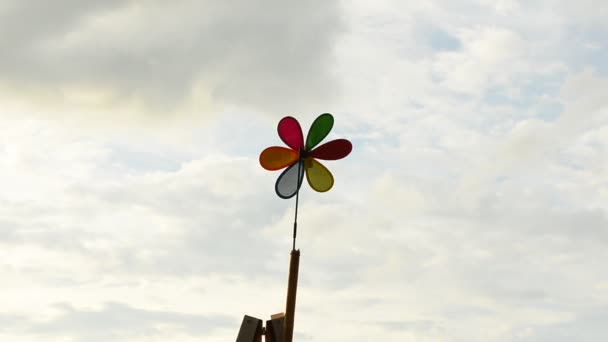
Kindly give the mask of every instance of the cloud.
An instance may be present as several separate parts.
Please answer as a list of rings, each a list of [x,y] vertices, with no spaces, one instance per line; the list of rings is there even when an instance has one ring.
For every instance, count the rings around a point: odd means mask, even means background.
[[[386,341],[526,341],[569,337],[586,330],[589,340],[601,339],[601,325],[608,300],[606,273],[608,209],[608,141],[606,81],[603,60],[587,60],[574,31],[589,29],[581,16],[568,16],[567,5],[504,1],[435,1],[420,3],[352,1],[338,11],[347,28],[331,31],[335,40],[326,40],[336,64],[330,72],[339,84],[333,136],[353,138],[354,151],[346,160],[325,163],[337,179],[333,190],[319,195],[304,186],[299,203],[298,247],[302,250],[296,332],[307,340],[340,342],[372,337]],[[277,175],[260,169],[255,158],[264,147],[279,143],[274,120],[247,107],[247,97],[260,94],[245,87],[236,96],[217,79],[211,102],[232,103],[216,113],[217,120],[174,125],[169,121],[145,131],[119,125],[109,132],[92,134],[69,120],[45,120],[31,115],[4,120],[0,130],[0,267],[3,289],[0,340],[39,341],[30,328],[46,330],[45,337],[64,336],[63,331],[108,340],[102,328],[114,321],[113,337],[129,340],[223,341],[234,339],[242,313],[262,317],[283,310],[294,203],[275,198],[272,188]],[[109,55],[132,43],[143,51],[158,53],[165,60],[186,60],[185,56],[158,48],[156,37],[141,40],[144,19],[157,18],[155,30],[173,39],[161,40],[179,50],[191,40],[187,27],[221,29],[230,37],[232,21],[220,14],[249,6],[207,4],[213,18],[200,23],[191,16],[176,17],[156,15],[169,7],[182,14],[199,8],[189,1],[170,5],[117,2],[96,5],[75,5],[74,14],[60,13],[62,23],[36,34],[59,36],[64,56],[81,56],[84,36],[95,36]],[[130,93],[153,104],[186,103],[190,100],[153,91],[159,84],[141,68],[107,77],[111,94]],[[90,76],[76,63],[73,74],[47,74],[38,81],[33,74],[14,71],[10,82],[69,85]],[[245,63],[217,45],[219,71],[211,67],[212,76],[191,77],[196,82],[224,73],[222,63]],[[180,89],[189,77],[167,78],[167,88]],[[104,54],[90,60],[95,67],[111,69]],[[294,113],[305,126],[318,111]],[[193,326],[200,319],[204,328],[216,321],[221,327],[208,333]],[[235,21],[257,24],[270,22],[234,14]],[[105,76],[94,75],[95,86],[105,86]],[[329,322],[337,322],[335,330],[318,330]],[[252,28],[252,43],[263,38]],[[325,105],[307,98],[310,107]],[[123,320],[142,329],[120,325]],[[291,18],[297,25],[309,19]],[[239,39],[249,36],[239,28]],[[275,17],[271,10],[259,15]],[[276,11],[287,11],[280,3]]]
[[[602,336],[605,328],[605,323],[608,318],[608,308],[604,307],[600,307],[575,319],[556,325],[536,326],[526,331],[528,336],[523,340],[533,341],[552,341],[561,342],[570,341],[574,339],[578,341],[589,342],[597,340],[598,336]]]
[[[184,333],[194,336],[203,336],[211,333],[216,329],[233,326],[237,327],[238,323],[234,319],[219,315],[204,315],[186,314],[175,312],[140,309],[119,303],[107,303],[98,309],[85,309],[75,308],[68,304],[54,304],[54,309],[58,312],[52,318],[44,320],[37,320],[26,317],[9,317],[0,318],[0,321],[8,321],[11,325],[3,325],[0,331],[21,334],[31,334],[40,338],[56,338],[95,341],[106,341],[110,340],[125,341],[140,337],[174,336],[180,333]]]
[[[185,110],[211,116],[211,106],[234,105],[272,113],[310,107],[309,103],[329,101],[337,90],[332,75],[333,56],[332,45],[337,33],[343,29],[338,3],[334,1],[320,1],[301,3],[288,3],[272,0],[254,3],[243,1],[177,1],[170,4],[157,1],[144,5],[136,1],[115,1],[93,4],[64,0],[40,6],[17,1],[4,2],[0,14],[4,28],[0,36],[0,47],[3,52],[0,84],[4,100],[36,101],[40,107],[51,105],[55,112],[75,111],[84,114],[92,112],[116,119],[135,111],[171,117]]]
[[[460,32],[460,39],[463,43],[463,51],[449,52],[440,53],[437,57],[436,68],[437,75],[448,88],[456,92],[475,94],[491,86],[509,83],[516,74],[529,69],[524,63],[527,59],[527,48],[524,41],[517,33],[505,28],[482,27]]]

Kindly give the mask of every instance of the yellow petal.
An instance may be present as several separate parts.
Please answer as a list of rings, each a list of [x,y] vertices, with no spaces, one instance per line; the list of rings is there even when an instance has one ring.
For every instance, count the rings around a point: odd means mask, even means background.
[[[334,179],[330,171],[318,161],[311,157],[307,157],[305,161],[306,176],[309,184],[315,191],[320,192],[325,192],[331,189],[334,183]]]

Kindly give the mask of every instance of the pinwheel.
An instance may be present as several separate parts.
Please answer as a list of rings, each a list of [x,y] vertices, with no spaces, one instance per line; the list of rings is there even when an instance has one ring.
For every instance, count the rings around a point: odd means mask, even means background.
[[[259,161],[263,168],[273,171],[285,169],[278,178],[275,185],[275,190],[278,196],[284,199],[296,197],[293,231],[293,243],[290,261],[286,309],[283,323],[279,323],[283,328],[282,341],[291,342],[293,337],[296,297],[299,267],[300,251],[295,249],[296,243],[299,191],[305,173],[308,182],[312,189],[319,192],[325,192],[333,188],[334,178],[330,171],[317,160],[337,160],[346,157],[352,150],[352,144],[347,139],[338,139],[330,141],[317,147],[333,128],[334,120],[332,115],[327,112],[317,117],[312,124],[305,141],[300,124],[295,118],[288,116],[280,120],[278,126],[278,135],[287,147],[276,146],[268,147],[260,154]],[[261,331],[262,320],[258,320],[258,332]],[[245,316],[243,325],[249,318]],[[256,339],[261,340],[259,333]],[[266,331],[274,331],[273,328]]]
[[[307,135],[306,142],[304,142],[301,126],[295,118],[288,116],[281,119],[278,125],[278,133],[280,138],[289,148],[278,146],[267,147],[260,155],[259,160],[262,167],[268,170],[274,171],[286,168],[280,175],[275,184],[275,190],[278,196],[284,199],[288,199],[298,194],[305,173],[308,182],[311,188],[319,192],[325,192],[333,188],[334,178],[330,171],[316,159],[327,160],[336,160],[341,159],[349,155],[352,149],[352,144],[347,139],[336,139],[316,147],[329,133],[333,126],[334,120],[332,114],[324,113],[315,119]]]

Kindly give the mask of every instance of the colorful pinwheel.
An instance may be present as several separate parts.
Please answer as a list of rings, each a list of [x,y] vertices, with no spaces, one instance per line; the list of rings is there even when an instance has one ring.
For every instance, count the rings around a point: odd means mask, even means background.
[[[297,194],[302,182],[304,172],[311,188],[319,192],[325,192],[331,189],[334,183],[334,179],[330,171],[316,159],[327,160],[336,160],[346,157],[352,151],[352,144],[347,139],[335,139],[315,148],[329,133],[333,126],[334,120],[332,114],[326,113],[316,118],[309,130],[305,144],[301,127],[295,118],[288,116],[281,119],[278,125],[278,133],[280,138],[289,148],[274,146],[266,148],[260,155],[259,160],[262,167],[272,171],[279,170],[287,167],[278,178],[275,186],[275,190],[278,196],[285,199],[290,198]]]

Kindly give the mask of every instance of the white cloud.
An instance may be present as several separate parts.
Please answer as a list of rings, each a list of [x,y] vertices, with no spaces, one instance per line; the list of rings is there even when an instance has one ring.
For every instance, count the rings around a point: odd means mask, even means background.
[[[458,35],[463,44],[463,50],[458,52],[447,52],[439,54],[436,61],[436,71],[438,75],[450,90],[474,95],[482,92],[489,87],[509,83],[517,74],[530,69],[526,67],[527,54],[525,43],[515,32],[505,29],[489,27],[476,28],[478,29],[465,30]]]

